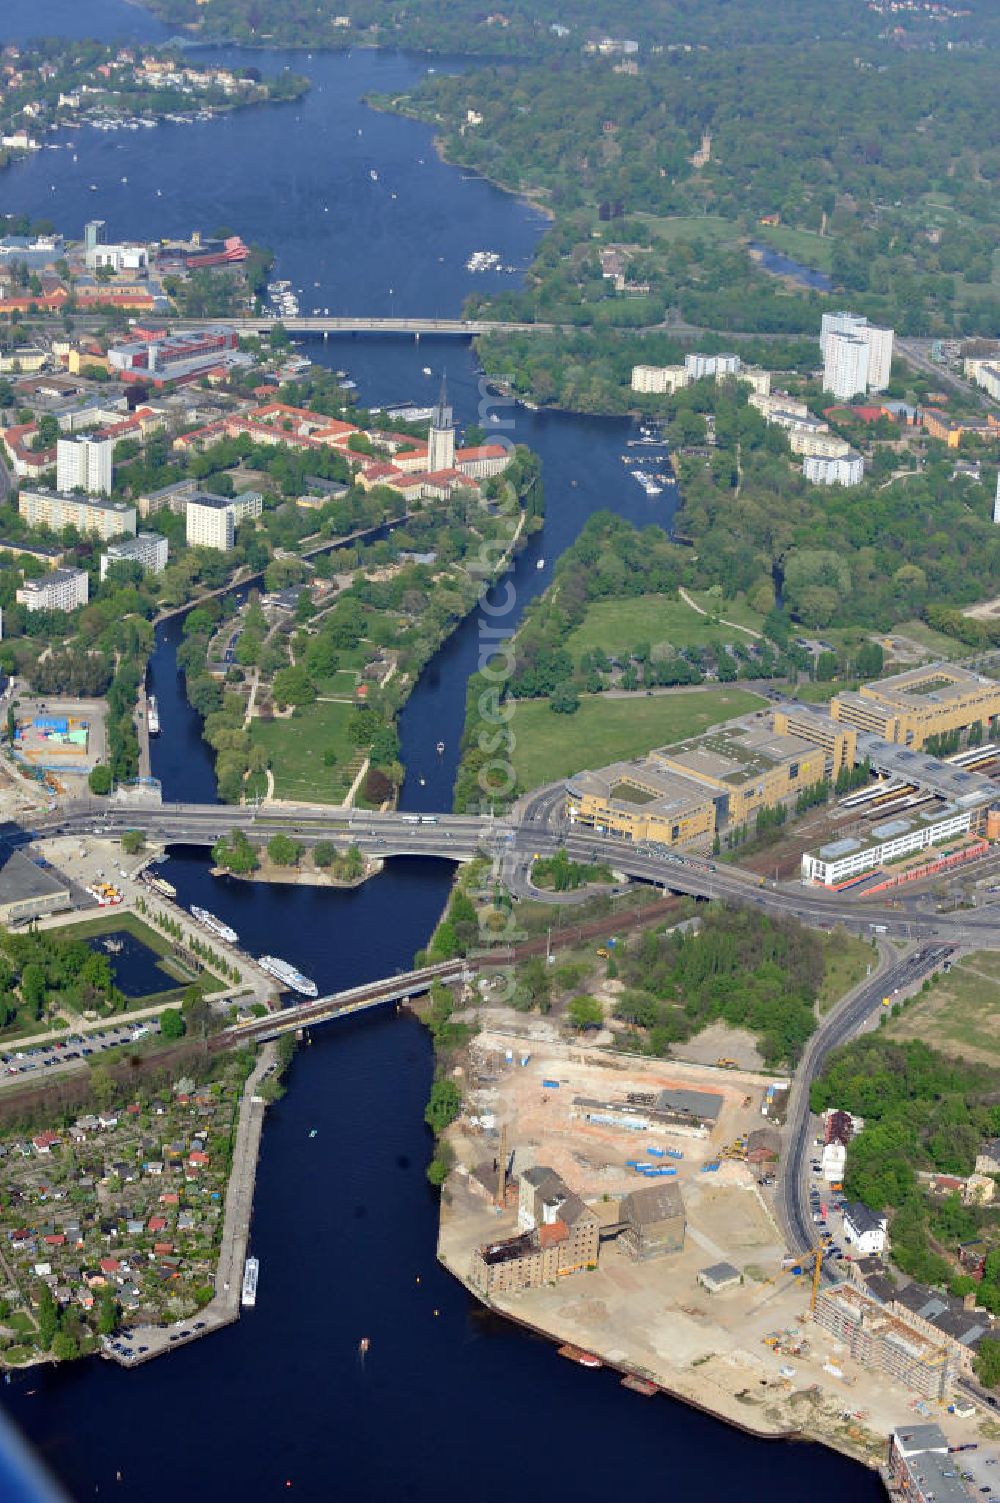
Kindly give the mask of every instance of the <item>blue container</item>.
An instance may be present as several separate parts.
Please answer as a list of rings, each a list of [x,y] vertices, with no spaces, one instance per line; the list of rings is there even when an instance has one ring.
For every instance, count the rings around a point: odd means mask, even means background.
[[[559,1081],[543,1079],[542,1082],[542,1087],[546,1089],[559,1089]]]
[[[659,1147],[649,1146],[646,1151],[651,1156],[659,1158],[663,1157],[665,1153],[664,1149]]]

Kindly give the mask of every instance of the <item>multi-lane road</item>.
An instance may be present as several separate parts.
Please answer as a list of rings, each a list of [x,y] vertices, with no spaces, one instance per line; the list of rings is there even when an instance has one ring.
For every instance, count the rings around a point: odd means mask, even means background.
[[[220,837],[238,828],[262,843],[281,830],[308,845],[328,839],[342,847],[355,843],[368,856],[424,855],[461,863],[484,851],[496,859],[499,875],[515,896],[545,898],[529,881],[533,858],[564,848],[574,859],[603,861],[625,876],[676,892],[738,904],[828,929],[839,923],[858,933],[884,932],[905,939],[1000,948],[1000,904],[954,913],[938,913],[928,899],[908,893],[890,901],[764,880],[721,862],[652,845],[639,845],[567,823],[562,811],[564,789],[550,786],[529,796],[506,816],[374,812],[318,806],[260,807],[166,803],[138,808],[85,799],[33,817],[22,831],[23,837],[86,833],[114,837],[127,828],[141,828],[153,842],[211,846]]]
[[[910,955],[883,968],[849,994],[824,1020],[810,1039],[793,1080],[786,1123],[785,1142],[778,1185],[777,1207],[792,1249],[803,1253],[817,1242],[807,1200],[806,1165],[810,1118],[810,1090],[831,1051],[856,1037],[872,1019],[877,1020],[884,998],[908,990],[936,969],[953,953],[950,945],[928,944]]]

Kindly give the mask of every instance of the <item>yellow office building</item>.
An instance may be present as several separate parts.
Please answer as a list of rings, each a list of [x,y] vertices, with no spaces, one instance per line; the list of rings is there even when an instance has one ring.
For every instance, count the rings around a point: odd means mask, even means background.
[[[950,664],[936,664],[916,669],[862,686],[858,692],[845,692],[832,699],[830,710],[833,720],[892,742],[919,750],[930,737],[957,731],[963,732],[979,721],[987,729],[992,718],[1000,715],[1000,683]]]
[[[647,757],[581,773],[567,781],[567,809],[570,820],[638,842],[648,841],[669,845],[711,840],[715,833],[753,819],[759,810],[786,803],[805,787],[819,782],[825,777],[826,755],[823,748],[797,735],[777,732],[763,716],[723,724],[694,739],[652,751]]]

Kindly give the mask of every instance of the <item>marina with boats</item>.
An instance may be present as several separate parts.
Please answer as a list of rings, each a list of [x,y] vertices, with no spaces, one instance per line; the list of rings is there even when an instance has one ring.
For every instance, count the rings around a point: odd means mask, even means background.
[[[620,460],[628,469],[630,475],[651,499],[662,494],[664,487],[676,484],[673,466],[666,442],[658,428],[642,425],[637,436],[626,441],[626,448],[632,452],[620,454]]]

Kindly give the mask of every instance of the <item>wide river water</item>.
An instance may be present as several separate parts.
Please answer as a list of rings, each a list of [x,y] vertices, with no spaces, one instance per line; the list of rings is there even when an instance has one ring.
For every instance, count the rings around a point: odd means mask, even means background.
[[[815,1445],[760,1442],[678,1403],[640,1401],[607,1372],[587,1372],[557,1358],[552,1346],[484,1313],[435,1262],[437,1199],[423,1177],[431,1142],[421,1118],[433,1068],[426,1035],[415,1021],[389,1014],[321,1029],[291,1067],[286,1097],[266,1118],[251,1241],[262,1267],[257,1307],[232,1328],[131,1373],[97,1360],[18,1377],[2,1391],[7,1407],[76,1500],[107,1494],[140,1500],[301,1497],[383,1503],[467,1496],[489,1503],[556,1492],[584,1500],[607,1498],[629,1474],[642,1490],[707,1503],[735,1498],[873,1502],[884,1495],[874,1475]],[[314,88],[302,102],[154,132],[76,132],[76,151],[45,151],[0,177],[0,209],[49,216],[75,237],[88,217],[106,218],[111,236],[151,238],[224,225],[273,248],[304,309],[457,315],[464,293],[482,282],[463,270],[472,249],[494,249],[512,267],[525,267],[544,224],[529,206],[439,162],[424,127],[365,109],[365,92],[411,88],[429,65],[426,59],[361,51],[348,55],[252,53],[267,73],[287,64],[310,75]],[[452,868],[438,861],[394,860],[380,878],[349,894],[212,881],[203,852],[179,852],[167,867],[183,902],[203,902],[235,926],[253,949],[286,955],[328,991],[404,968],[427,938],[447,896]],[[670,523],[672,491],[650,501],[621,465],[629,423],[493,406],[505,432],[542,455],[547,504],[545,528],[516,563],[512,626],[591,512],[607,506],[634,521]],[[463,624],[428,667],[402,716],[407,808],[448,808],[469,675],[479,655],[478,618]],[[443,366],[460,421],[480,421],[482,396],[473,353],[462,342],[353,339],[310,344],[311,357],[349,370],[364,401],[429,400]],[[214,798],[213,770],[175,671],[179,623],[160,631],[150,673],[164,725],[153,759],[167,798]],[[161,40],[164,28],[121,0],[2,0],[0,43],[43,33]],[[364,1367],[356,1355],[362,1334],[372,1342]]]

